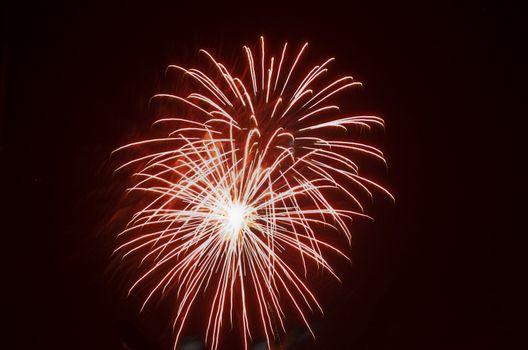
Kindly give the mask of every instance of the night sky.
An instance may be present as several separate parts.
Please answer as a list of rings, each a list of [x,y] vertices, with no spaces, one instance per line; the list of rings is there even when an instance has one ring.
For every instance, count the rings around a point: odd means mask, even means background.
[[[386,120],[386,131],[372,138],[388,158],[389,169],[369,168],[369,173],[391,189],[397,199],[395,204],[380,196],[369,209],[376,222],[358,222],[349,255],[353,264],[338,263],[342,284],[321,279],[318,288],[326,315],[311,317],[318,340],[307,339],[300,323],[290,322],[290,349],[515,349],[512,311],[514,266],[521,262],[513,247],[514,236],[523,230],[514,229],[514,200],[519,198],[522,184],[515,169],[523,159],[513,155],[521,140],[512,135],[521,128],[522,114],[509,110],[518,99],[512,92],[517,66],[513,49],[520,26],[512,10],[477,3],[460,7],[453,4],[424,5],[382,4],[338,6],[325,1],[318,4],[278,4],[255,2],[233,5],[190,4],[116,1],[111,4],[32,4],[22,1],[5,5],[2,14],[0,113],[2,171],[5,214],[1,228],[5,289],[9,315],[3,317],[14,329],[2,337],[11,349],[171,349],[170,302],[164,301],[138,316],[140,298],[126,298],[126,278],[109,266],[116,230],[106,224],[119,203],[121,187],[113,179],[110,151],[148,130],[154,116],[148,98],[167,86],[163,71],[168,64],[193,64],[199,48],[208,48],[229,62],[240,56],[242,44],[254,45],[262,34],[277,51],[284,40],[298,46],[308,39],[312,58],[337,57],[334,72],[354,75],[365,87],[341,97],[351,96],[348,111],[380,115]],[[225,349],[238,349],[235,331],[226,333]],[[202,334],[186,334],[191,341]]]

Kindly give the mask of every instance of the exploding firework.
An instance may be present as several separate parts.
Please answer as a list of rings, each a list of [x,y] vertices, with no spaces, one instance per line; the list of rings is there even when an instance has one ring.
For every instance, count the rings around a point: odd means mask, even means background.
[[[181,72],[192,84],[191,92],[184,94],[157,94],[152,99],[165,99],[184,106],[185,113],[155,120],[156,127],[164,132],[163,136],[131,143],[114,151],[134,156],[126,160],[116,171],[130,171],[133,183],[128,191],[139,193],[135,197],[137,209],[119,236],[123,241],[116,251],[124,258],[136,256],[146,268],[133,283],[130,292],[144,285],[148,289],[142,308],[151,300],[168,293],[175,298],[175,348],[196,304],[207,309],[205,339],[213,350],[218,348],[222,327],[237,320],[244,346],[247,350],[253,333],[261,332],[271,344],[285,329],[286,319],[295,313],[312,333],[306,314],[322,308],[307,284],[307,272],[314,270],[323,270],[338,278],[326,257],[327,253],[347,256],[323,238],[322,232],[338,232],[351,240],[350,221],[356,217],[365,217],[362,201],[372,195],[371,190],[378,190],[393,198],[385,188],[360,174],[358,158],[370,157],[386,162],[378,148],[350,140],[349,130],[383,126],[383,120],[375,116],[349,116],[341,114],[338,106],[329,102],[341,91],[362,84],[347,76],[328,82],[324,80],[333,57],[308,70],[299,63],[308,43],[289,58],[287,43],[276,58],[266,56],[264,39],[260,38],[257,49],[243,48],[245,64],[238,75],[205,51],[201,50],[210,65],[204,70],[170,65],[167,72]]]

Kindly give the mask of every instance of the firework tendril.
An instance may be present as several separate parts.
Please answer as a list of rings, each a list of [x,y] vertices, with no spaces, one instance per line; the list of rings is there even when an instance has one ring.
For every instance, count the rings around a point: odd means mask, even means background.
[[[308,286],[307,272],[322,270],[339,279],[326,254],[336,254],[348,259],[344,253],[324,238],[334,231],[351,240],[350,221],[357,217],[368,217],[364,212],[364,203],[376,190],[393,198],[385,188],[361,174],[358,159],[368,157],[385,162],[382,152],[374,147],[351,139],[350,130],[385,126],[381,118],[369,115],[345,115],[331,101],[344,89],[362,85],[349,76],[325,81],[333,57],[308,70],[301,63],[308,43],[289,57],[287,42],[278,56],[268,57],[262,36],[255,49],[243,47],[243,60],[247,62],[232,71],[205,50],[199,50],[208,62],[208,68],[203,70],[172,65],[167,68],[168,75],[178,72],[192,85],[191,92],[181,94],[163,93],[152,97],[183,106],[185,113],[155,120],[155,127],[164,131],[163,136],[130,143],[114,151],[127,158],[115,171],[130,173],[132,184],[129,189],[137,209],[119,236],[120,244],[114,252],[124,258],[139,257],[144,268],[132,284],[129,293],[143,287],[147,289],[142,309],[153,299],[169,293],[175,299],[174,342],[175,349],[195,306],[206,308],[204,338],[211,349],[218,349],[222,329],[237,321],[243,346],[247,349],[255,332],[264,335],[270,344],[285,332],[287,319],[297,317],[313,333],[306,314],[323,309]]]

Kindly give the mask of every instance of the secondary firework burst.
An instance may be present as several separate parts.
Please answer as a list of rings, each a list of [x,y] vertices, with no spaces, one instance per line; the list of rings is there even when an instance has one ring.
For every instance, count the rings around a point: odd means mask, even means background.
[[[322,232],[340,234],[351,240],[350,220],[365,216],[362,202],[377,190],[393,198],[386,189],[360,174],[359,160],[368,157],[385,162],[382,152],[377,148],[350,139],[349,130],[383,127],[383,120],[376,116],[343,114],[332,101],[339,92],[362,84],[347,76],[327,81],[328,69],[334,59],[330,58],[311,68],[300,64],[308,43],[290,56],[287,43],[276,57],[267,55],[264,38],[260,38],[255,50],[243,47],[244,64],[229,68],[204,50],[199,51],[208,62],[204,70],[170,65],[166,73],[180,73],[192,83],[191,91],[159,94],[152,98],[180,104],[183,113],[154,121],[154,127],[164,132],[163,136],[130,143],[116,150],[123,157],[129,157],[116,171],[128,171],[133,182],[128,191],[140,194],[132,197],[137,208],[126,227],[119,235],[122,244],[115,251],[124,258],[139,257],[143,268],[131,288],[131,293],[141,286],[148,289],[142,308],[153,299],[166,295],[174,298],[175,312],[174,326],[176,347],[183,330],[197,305],[207,309],[205,339],[212,349],[218,349],[222,328],[237,323],[245,349],[250,345],[252,334],[264,334],[270,344],[285,331],[287,318],[297,316],[311,332],[307,314],[322,309],[307,283],[307,272],[320,269],[338,278],[327,260],[327,254],[346,255],[325,240]]]

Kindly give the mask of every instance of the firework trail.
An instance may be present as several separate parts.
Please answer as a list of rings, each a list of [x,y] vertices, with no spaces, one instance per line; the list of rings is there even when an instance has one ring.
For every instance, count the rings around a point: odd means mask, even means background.
[[[159,119],[154,124],[165,132],[163,136],[128,144],[114,151],[126,154],[140,154],[126,161],[116,170],[132,173],[133,184],[128,191],[140,193],[137,210],[119,236],[124,241],[116,250],[123,258],[136,255],[147,268],[132,285],[130,293],[142,285],[149,287],[142,308],[152,299],[172,291],[176,301],[174,326],[176,348],[183,329],[197,304],[207,308],[205,338],[211,349],[217,349],[222,328],[237,318],[244,347],[248,348],[254,329],[264,334],[269,344],[285,331],[286,314],[293,310],[312,333],[306,314],[322,308],[305,282],[308,271],[321,269],[338,278],[324,256],[329,252],[347,257],[322,238],[321,231],[337,231],[350,239],[349,221],[358,216],[365,217],[361,198],[372,197],[371,190],[378,190],[393,198],[386,189],[360,174],[357,158],[370,157],[385,162],[381,151],[371,146],[350,140],[346,132],[352,128],[369,129],[373,126],[383,127],[383,120],[375,116],[349,116],[341,114],[338,106],[330,102],[340,91],[362,84],[347,76],[328,82],[324,80],[333,57],[308,70],[300,64],[308,43],[289,58],[287,43],[276,57],[267,57],[262,36],[257,49],[243,48],[244,60],[248,62],[238,76],[204,50],[200,51],[210,63],[207,70],[189,69],[174,65],[168,66],[168,72],[180,72],[193,83],[192,92],[183,96],[172,94],[157,94],[153,99],[166,99],[186,107],[184,115]],[[336,201],[339,196],[347,200]]]

